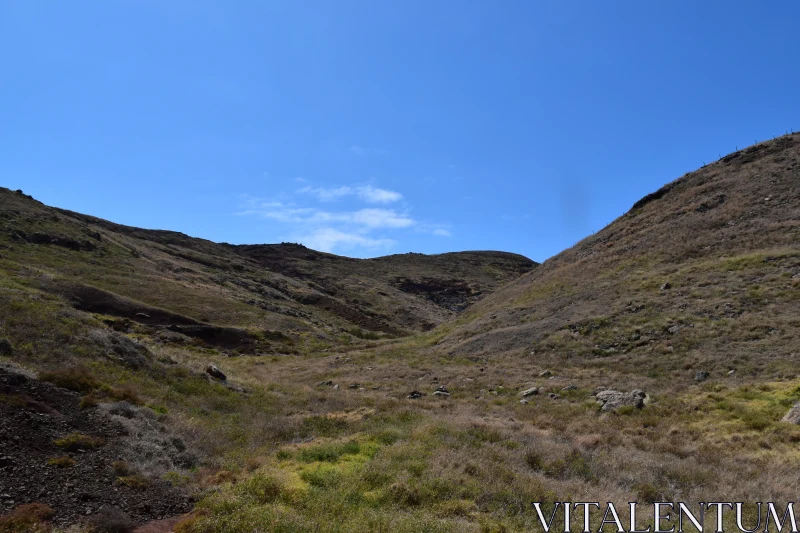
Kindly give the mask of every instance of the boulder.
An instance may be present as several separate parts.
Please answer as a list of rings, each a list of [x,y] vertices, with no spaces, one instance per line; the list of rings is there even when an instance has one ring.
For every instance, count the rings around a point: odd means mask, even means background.
[[[539,391],[539,387],[534,386],[521,392],[520,394],[523,398],[527,398],[531,396],[538,395]]]
[[[601,411],[613,411],[624,406],[632,406],[636,408],[643,408],[647,396],[643,391],[635,390],[628,392],[624,392],[613,390],[605,390],[596,394],[597,401],[601,406]]]
[[[800,401],[793,406],[781,420],[783,422],[791,423],[793,424],[800,425]]]
[[[695,377],[695,381],[699,383],[702,382],[706,381],[710,376],[709,372],[705,371],[701,371],[696,373]]]
[[[221,381],[225,381],[227,378],[225,374],[214,364],[210,364],[206,367],[205,371],[208,375],[217,380]]]
[[[439,386],[433,394],[434,396],[445,397],[449,397],[450,395],[449,391],[443,386]]]

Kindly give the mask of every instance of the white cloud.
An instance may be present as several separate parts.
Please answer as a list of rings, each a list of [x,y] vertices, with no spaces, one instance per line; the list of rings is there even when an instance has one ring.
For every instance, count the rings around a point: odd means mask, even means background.
[[[400,200],[404,197],[399,192],[376,188],[369,186],[358,187],[357,191],[360,198],[369,203],[392,203]]]
[[[331,188],[327,188],[319,187],[315,188],[310,186],[306,186],[299,190],[298,192],[315,196],[319,201],[331,201],[336,200],[345,196],[351,195],[355,192],[352,187],[346,186]]]
[[[313,249],[326,252],[331,252],[335,249],[343,249],[348,250],[358,247],[370,249],[383,249],[388,250],[397,242],[387,238],[372,238],[355,233],[349,233],[329,227],[323,227],[315,230],[309,234],[300,236],[297,238],[307,246]]]
[[[363,155],[366,153],[366,149],[358,145],[351,145],[349,149],[351,152],[357,155]]]
[[[379,209],[363,209],[351,214],[353,222],[371,228],[406,228],[416,224],[413,219],[405,215],[397,213],[393,210]]]
[[[277,202],[250,200],[246,209],[236,214],[243,216],[252,215],[281,222],[296,224],[313,225],[340,223],[359,227],[362,231],[371,229],[392,228],[407,228],[414,225],[416,221],[408,215],[389,209],[367,208],[354,211],[331,212],[311,207],[298,207],[292,204]]]
[[[311,195],[324,202],[334,201],[348,196],[355,195],[367,203],[390,203],[398,201],[403,198],[402,194],[398,192],[374,187],[370,185],[364,186],[344,186],[327,188],[306,186],[298,190],[298,192]]]
[[[369,185],[350,185],[331,187],[316,187],[305,185],[291,193],[278,192],[273,198],[265,199],[244,195],[242,208],[238,215],[256,217],[270,221],[272,225],[288,229],[279,239],[298,242],[317,250],[336,253],[352,251],[357,255],[361,253],[387,252],[397,244],[396,236],[409,231],[445,237],[451,235],[448,226],[443,224],[430,224],[416,220],[410,213],[408,208],[391,207],[387,205],[404,199],[401,193]],[[338,209],[330,203],[349,198],[347,203],[340,204]]]

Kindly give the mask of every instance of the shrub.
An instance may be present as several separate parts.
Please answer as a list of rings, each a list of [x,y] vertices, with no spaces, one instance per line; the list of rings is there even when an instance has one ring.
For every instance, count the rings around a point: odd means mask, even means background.
[[[124,461],[116,461],[112,463],[112,468],[114,471],[115,475],[119,477],[126,476],[133,474],[134,472],[128,463]]]
[[[79,403],[79,409],[86,409],[93,408],[97,406],[99,402],[98,396],[94,393],[89,393],[81,398],[81,400]]]
[[[80,449],[91,449],[103,446],[105,443],[104,439],[78,433],[72,433],[63,438],[55,440],[53,444],[68,451],[76,451]]]
[[[86,367],[79,365],[79,366],[63,368],[48,372],[44,372],[39,375],[40,380],[52,383],[57,386],[78,392],[87,393],[100,388],[101,384],[92,376],[90,371]]]
[[[533,450],[528,450],[525,455],[525,462],[531,469],[535,471],[539,471],[543,469],[544,465],[544,461],[539,453]]]
[[[271,476],[261,473],[257,473],[249,478],[239,486],[242,495],[260,505],[271,503],[278,499],[284,489],[283,483]]]
[[[109,397],[119,401],[126,401],[135,405],[141,405],[144,403],[141,397],[129,386],[125,386],[121,387],[113,387],[108,390],[107,394]]]
[[[49,458],[47,462],[48,465],[55,466],[61,468],[69,468],[74,466],[78,463],[74,459],[68,456],[61,456],[59,457]]]
[[[10,513],[0,517],[0,533],[25,533],[44,532],[49,530],[49,526],[46,522],[54,515],[54,510],[46,504],[36,503],[32,503],[18,506]]]
[[[4,339],[0,339],[0,355],[8,356],[12,355],[13,351],[13,347],[8,339],[2,338]]]
[[[118,508],[114,507],[105,507],[93,516],[88,522],[91,529],[92,533],[130,533],[134,528],[136,524],[127,514]]]
[[[327,443],[301,450],[298,457],[300,461],[307,462],[337,462],[341,456],[358,454],[361,448],[358,442],[354,441],[350,441],[343,443]]]
[[[318,487],[331,487],[340,483],[343,474],[335,467],[329,464],[321,464],[303,471],[300,474],[301,479],[313,486]]]
[[[565,458],[554,461],[545,467],[545,472],[548,476],[564,479],[576,477],[588,481],[593,481],[595,477],[592,471],[591,464],[589,458],[577,450],[572,450]]]

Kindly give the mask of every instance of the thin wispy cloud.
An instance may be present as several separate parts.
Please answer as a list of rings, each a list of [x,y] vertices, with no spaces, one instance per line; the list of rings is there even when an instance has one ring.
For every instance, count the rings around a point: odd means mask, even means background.
[[[372,250],[387,250],[396,244],[396,241],[388,238],[373,238],[358,234],[344,232],[333,228],[326,227],[317,229],[303,237],[303,241],[305,245],[313,249],[326,252],[331,252],[336,249],[345,250],[351,250],[355,248],[364,248]]]
[[[368,203],[377,203],[384,204],[396,202],[403,198],[402,194],[398,192],[374,187],[370,185],[362,186],[316,187],[308,186],[301,188],[298,192],[315,196],[319,200],[325,202],[335,201],[348,196],[357,196],[364,201]]]
[[[329,187],[320,187],[307,185],[290,194],[280,194],[268,199],[244,196],[241,209],[237,214],[241,216],[257,217],[286,227],[287,232],[284,239],[299,242],[313,249],[328,252],[348,252],[356,250],[372,252],[387,252],[398,243],[398,237],[404,232],[410,231],[448,238],[451,234],[447,225],[420,222],[411,215],[410,206],[404,202],[394,207],[388,206],[404,199],[400,192],[369,185],[348,185]]]
[[[350,151],[356,155],[363,155],[366,153],[366,149],[358,145],[351,145],[349,149]]]

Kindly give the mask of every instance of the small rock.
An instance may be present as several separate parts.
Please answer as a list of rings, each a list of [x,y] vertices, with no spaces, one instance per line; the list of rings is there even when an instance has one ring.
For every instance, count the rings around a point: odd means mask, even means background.
[[[142,312],[138,312],[134,315],[138,318],[144,319],[148,319],[152,318],[147,314]]]
[[[339,390],[339,388],[340,388],[338,384],[334,384],[336,385],[333,385],[333,390]]]
[[[348,386],[348,389],[355,390],[355,389],[359,389],[361,386],[361,385],[357,383],[353,383]]]
[[[527,398],[531,396],[538,395],[539,391],[539,387],[534,386],[521,392],[520,394],[523,398]]]
[[[519,403],[525,405],[529,404],[529,401],[526,399],[521,399]]]
[[[707,380],[710,376],[709,372],[705,371],[701,371],[696,373],[695,377],[695,381],[699,383],[699,382],[703,382]]]
[[[660,290],[664,291],[669,289],[672,287],[670,283],[668,282],[666,282],[660,286]]]
[[[414,390],[406,397],[409,399],[418,399],[424,396],[424,393],[420,392],[421,391]]]
[[[733,375],[737,372],[736,371],[735,369],[731,369],[728,373],[729,376]]]
[[[220,381],[225,381],[227,378],[225,374],[214,364],[209,364],[205,370],[207,374],[211,376],[211,377]]]
[[[578,388],[577,386],[573,385],[569,385],[561,389],[562,392],[577,390]]]
[[[333,382],[328,380],[329,381],[322,381],[318,383],[318,386],[333,386]]]
[[[674,325],[670,327],[666,330],[671,334],[675,334],[679,332],[681,328],[681,327],[677,325]]]
[[[549,393],[548,396],[551,400],[557,400],[561,398],[561,396],[555,393]]]
[[[550,377],[553,375],[551,371],[549,370],[545,370],[539,373],[539,377],[545,378]]]

